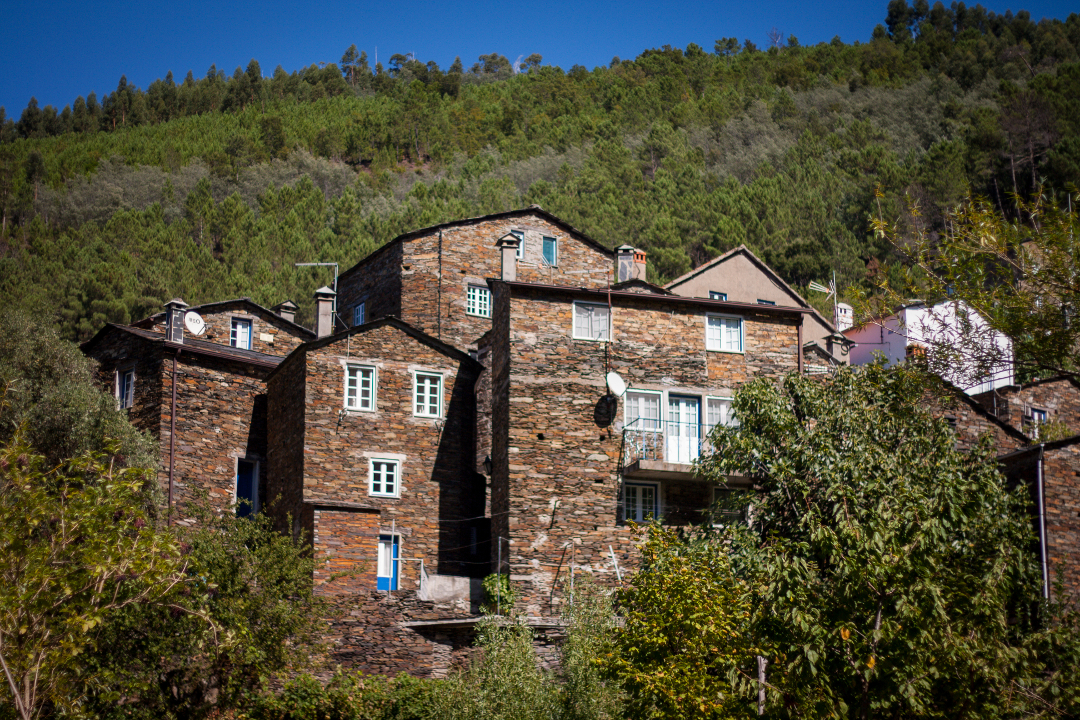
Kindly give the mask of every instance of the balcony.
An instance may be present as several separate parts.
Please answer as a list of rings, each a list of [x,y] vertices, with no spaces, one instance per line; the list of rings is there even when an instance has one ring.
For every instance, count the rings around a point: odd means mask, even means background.
[[[623,476],[631,478],[672,479],[687,479],[693,476],[692,463],[704,454],[712,451],[707,439],[713,426],[705,423],[668,421],[652,418],[637,418],[623,428]]]

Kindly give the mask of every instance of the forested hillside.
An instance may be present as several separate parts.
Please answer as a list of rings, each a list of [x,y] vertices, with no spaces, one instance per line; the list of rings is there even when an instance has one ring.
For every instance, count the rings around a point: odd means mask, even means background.
[[[972,191],[1012,213],[1014,193],[1024,197],[1041,185],[1060,194],[1080,183],[1080,15],[1034,23],[1027,13],[996,15],[976,6],[892,0],[869,41],[801,46],[796,37],[771,34],[767,49],[726,37],[712,47],[661,48],[596,69],[548,67],[537,54],[516,65],[496,54],[445,70],[403,54],[371,69],[365,54],[349,47],[340,64],[264,76],[256,60],[228,77],[216,68],[176,84],[171,73],[142,91],[123,80],[101,100],[90,94],[60,111],[31,102],[16,121],[0,115],[0,289],[7,303],[50,314],[70,338],[85,338],[107,321],[131,322],[178,295],[193,303],[246,294],[267,306],[291,297],[308,311],[312,289],[329,281],[329,272],[293,267],[294,262],[339,262],[344,269],[405,229],[537,203],[611,247],[626,242],[649,251],[651,280],[667,280],[727,249],[744,242],[798,287],[836,272],[842,285],[864,283],[877,272],[896,272],[899,261],[867,229],[880,185],[885,215],[902,218],[909,199],[919,202],[922,216],[904,221],[939,225],[943,213]]]

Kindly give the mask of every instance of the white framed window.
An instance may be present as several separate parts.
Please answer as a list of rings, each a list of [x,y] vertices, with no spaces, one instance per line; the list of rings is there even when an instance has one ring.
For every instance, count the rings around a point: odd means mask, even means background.
[[[414,377],[414,416],[421,417],[430,417],[437,418],[442,416],[442,376],[438,374],[415,372]]]
[[[661,429],[661,415],[662,393],[655,391],[629,390],[625,396],[625,427],[632,430],[651,431],[655,432]]]
[[[759,298],[756,302],[759,305],[772,306],[776,305],[775,301],[768,300]]]
[[[400,554],[400,536],[388,534],[380,534],[377,553],[377,590],[393,591],[398,589]]]
[[[716,291],[709,291],[709,299],[723,301],[727,301],[727,293]]]
[[[133,369],[118,370],[116,380],[116,395],[120,409],[127,409],[132,407],[134,394],[135,374]]]
[[[550,266],[557,266],[558,262],[558,254],[557,239],[553,237],[543,236],[542,256],[546,264]]]
[[[401,480],[401,461],[397,459],[385,458],[369,458],[369,495],[379,497],[392,497],[396,498],[400,496]]]
[[[366,322],[366,301],[361,301],[354,306],[353,311],[353,325],[354,327],[362,325]]]
[[[627,482],[624,486],[624,515],[626,520],[640,523],[659,518],[659,485],[655,483],[636,483]]]
[[[610,337],[610,308],[606,305],[581,302],[575,302],[573,310],[574,314],[573,323],[573,338],[600,341],[608,341]]]
[[[519,241],[516,253],[516,259],[524,259],[525,253],[525,236],[523,231],[515,230],[511,230],[510,234],[517,238]]]
[[[251,350],[252,328],[252,324],[250,320],[233,318],[231,322],[230,346]]]
[[[725,427],[734,427],[738,424],[733,417],[732,408],[732,398],[722,397],[706,397],[706,433],[710,432],[715,426],[719,425]]]
[[[736,316],[710,315],[706,315],[706,350],[739,353],[744,351],[743,332],[743,318]]]
[[[478,286],[470,285],[467,287],[466,308],[466,314],[487,318],[491,318],[491,296],[489,288]]]
[[[345,408],[352,410],[369,411],[376,411],[376,368],[368,366],[350,365],[345,368]]]

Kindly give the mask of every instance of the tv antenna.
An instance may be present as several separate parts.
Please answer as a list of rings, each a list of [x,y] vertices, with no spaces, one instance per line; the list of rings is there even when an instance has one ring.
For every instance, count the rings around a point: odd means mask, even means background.
[[[825,300],[832,296],[833,302],[833,320],[834,327],[839,327],[838,310],[837,305],[838,301],[836,289],[836,282],[835,271],[833,271],[830,286],[826,287],[812,280],[808,285],[809,290],[820,293],[826,293]]]
[[[334,269],[334,278],[332,287],[334,294],[332,309],[334,316],[337,317],[337,303],[338,281],[338,263],[324,262],[312,262],[308,263],[294,263],[294,267],[327,267],[332,266]]]

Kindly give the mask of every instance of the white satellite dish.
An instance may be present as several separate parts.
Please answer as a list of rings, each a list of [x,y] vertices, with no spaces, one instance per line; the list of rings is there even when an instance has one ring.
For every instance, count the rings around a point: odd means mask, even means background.
[[[606,375],[606,382],[609,390],[615,397],[621,397],[626,391],[627,387],[625,382],[616,372],[612,371]]]
[[[205,331],[205,322],[199,314],[193,311],[185,313],[185,327],[190,333],[196,336],[201,336]]]

